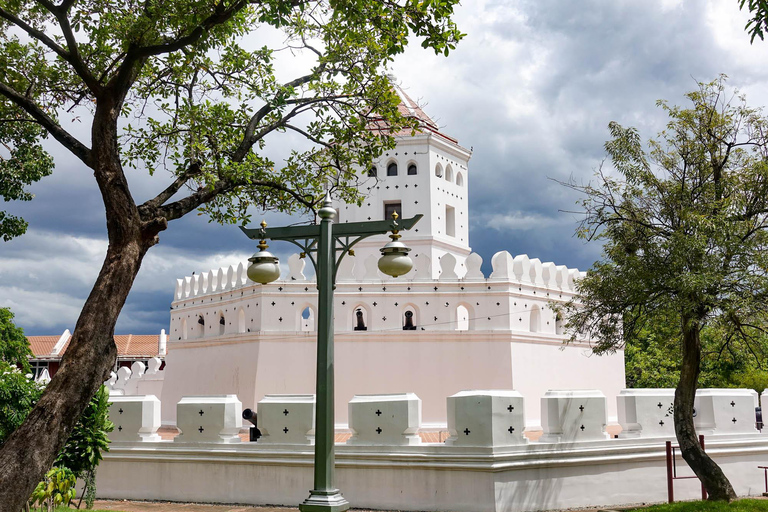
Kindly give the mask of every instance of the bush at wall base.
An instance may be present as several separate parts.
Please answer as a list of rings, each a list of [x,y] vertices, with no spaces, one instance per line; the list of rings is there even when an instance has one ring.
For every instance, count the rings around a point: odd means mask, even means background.
[[[30,499],[32,506],[38,505],[41,507],[45,506],[49,512],[60,505],[68,505],[75,496],[76,479],[74,473],[66,467],[54,467],[46,473],[43,481],[38,484]]]

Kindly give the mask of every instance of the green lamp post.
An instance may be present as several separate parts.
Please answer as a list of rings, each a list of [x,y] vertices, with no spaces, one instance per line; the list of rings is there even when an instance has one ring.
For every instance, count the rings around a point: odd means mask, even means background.
[[[335,429],[334,396],[333,292],[335,285],[336,272],[342,259],[348,254],[354,255],[353,248],[360,241],[371,236],[392,232],[391,241],[382,248],[378,268],[385,274],[396,277],[406,274],[414,265],[407,253],[411,250],[399,241],[401,231],[410,229],[421,219],[422,215],[400,220],[395,212],[390,220],[349,223],[332,225],[336,212],[332,207],[330,197],[326,196],[323,206],[317,213],[321,220],[319,225],[266,228],[266,223],[262,221],[260,229],[240,228],[250,239],[260,240],[259,251],[249,259],[251,263],[247,271],[248,277],[255,282],[266,284],[277,279],[280,274],[277,257],[268,252],[266,240],[279,240],[291,242],[302,250],[302,256],[308,255],[315,269],[318,292],[318,315],[314,481],[314,487],[309,496],[298,508],[303,512],[340,512],[348,509],[350,505],[334,484],[334,437]]]

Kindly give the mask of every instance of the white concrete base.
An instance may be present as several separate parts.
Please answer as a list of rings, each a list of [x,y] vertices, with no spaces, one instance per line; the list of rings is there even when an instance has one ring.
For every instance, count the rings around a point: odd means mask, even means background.
[[[464,448],[439,445],[389,447],[336,445],[336,485],[354,508],[390,510],[478,512],[517,512],[658,502],[667,500],[664,441],[671,438],[651,439],[618,439],[558,445],[532,443],[504,449]],[[169,442],[157,443],[114,443],[99,467],[97,485],[99,498],[161,500],[193,502],[296,506],[304,500],[312,486],[313,448],[308,446],[289,448],[251,443],[235,445],[208,444],[192,447]],[[714,436],[707,439],[707,452],[713,455],[740,496],[759,495],[763,490],[763,472],[755,467],[768,459],[768,436]],[[700,495],[700,487],[694,479],[675,482],[675,495],[678,500],[695,499]],[[688,471],[680,458],[677,466],[681,473]]]

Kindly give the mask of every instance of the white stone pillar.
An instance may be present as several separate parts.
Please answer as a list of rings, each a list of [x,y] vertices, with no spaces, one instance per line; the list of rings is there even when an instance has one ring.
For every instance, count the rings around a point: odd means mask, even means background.
[[[315,395],[266,395],[257,405],[257,424],[262,435],[258,443],[274,443],[298,445],[314,445],[315,405]]]
[[[242,425],[242,405],[236,395],[212,395],[210,396],[185,396],[177,403],[177,426],[182,433],[173,440],[177,442],[235,443],[242,441],[238,435]]]
[[[648,388],[646,389],[623,389],[617,397],[618,419],[623,431],[618,435],[622,438],[637,437],[675,437],[673,412],[674,406],[674,396],[675,390],[670,388]]]
[[[411,445],[420,444],[421,440],[418,432],[421,425],[421,400],[412,392],[402,394],[366,395],[355,395],[348,405],[349,426],[354,434],[347,442],[348,445]]]
[[[161,402],[155,395],[137,395],[127,396],[110,394],[109,416],[114,425],[114,430],[109,435],[110,440],[114,442],[141,442],[160,441],[161,437],[156,433],[161,424]]]
[[[606,419],[606,398],[600,390],[549,390],[541,400],[541,406],[542,424],[544,432],[539,441],[551,443],[605,440],[609,436],[605,433]]]
[[[498,447],[525,444],[528,440],[522,435],[525,426],[524,407],[524,399],[519,392],[510,390],[499,390],[483,391],[474,390],[460,392],[447,398],[447,420],[450,437],[446,441],[447,445],[482,447]]]

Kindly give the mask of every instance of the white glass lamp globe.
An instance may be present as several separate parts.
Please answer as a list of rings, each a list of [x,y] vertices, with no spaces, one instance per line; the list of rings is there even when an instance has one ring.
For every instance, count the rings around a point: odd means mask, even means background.
[[[262,284],[267,284],[272,282],[280,277],[279,258],[262,248],[260,251],[256,253],[248,260],[251,264],[247,270],[247,275],[250,280]]]
[[[378,267],[383,273],[393,277],[398,277],[407,274],[413,267],[413,261],[407,254],[412,250],[401,242],[397,241],[392,241],[385,245],[380,251],[382,255],[378,261]]]

